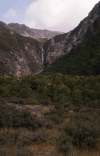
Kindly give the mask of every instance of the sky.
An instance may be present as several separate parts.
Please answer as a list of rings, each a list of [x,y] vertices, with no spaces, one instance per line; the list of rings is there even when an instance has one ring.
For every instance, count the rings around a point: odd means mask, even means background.
[[[99,2],[99,0],[0,0],[1,1],[0,8],[0,21],[2,21],[6,23],[6,24],[13,23],[25,24],[27,26],[31,28],[38,29],[45,29],[54,31],[69,32],[69,31],[74,29],[80,22],[82,20],[87,16],[89,15],[87,14],[91,11],[95,4]]]

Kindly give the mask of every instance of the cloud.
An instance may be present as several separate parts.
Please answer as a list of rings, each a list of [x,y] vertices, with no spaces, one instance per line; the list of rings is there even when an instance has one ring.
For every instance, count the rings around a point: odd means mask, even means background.
[[[5,18],[16,17],[16,11],[12,9],[9,9],[8,12],[7,11],[4,15]]]
[[[87,0],[82,1],[78,0],[42,0],[38,0],[36,1],[32,1],[34,2],[30,4],[26,11],[26,16],[23,22],[24,23],[28,26],[32,28],[43,29],[55,30],[60,31],[64,31],[66,32],[71,30],[76,27],[83,18],[85,18],[93,7],[98,1],[98,0],[90,0],[87,1]]]

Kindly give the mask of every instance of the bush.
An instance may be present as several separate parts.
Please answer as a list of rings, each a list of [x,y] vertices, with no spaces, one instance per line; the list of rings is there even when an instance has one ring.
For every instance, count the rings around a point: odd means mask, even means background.
[[[49,121],[47,121],[45,125],[46,128],[48,129],[52,129],[54,126],[53,122]]]
[[[33,134],[32,141],[35,141],[41,143],[42,142],[46,142],[48,138],[48,134],[44,131],[43,130],[36,133]]]
[[[70,151],[72,146],[71,139],[70,137],[63,134],[63,135],[60,136],[58,140],[59,143],[58,144],[59,151],[64,153],[65,156],[67,156]]]
[[[74,89],[73,92],[72,96],[73,100],[73,103],[77,106],[81,106],[79,105],[83,104],[83,99],[81,93],[82,92],[78,89]]]
[[[70,121],[66,126],[65,124],[64,130],[66,133],[66,135],[68,135],[72,137],[72,141],[73,145],[77,146],[77,148],[82,148],[86,146],[89,148],[91,147],[93,148],[97,147],[98,143],[98,139],[100,136],[100,123],[99,118],[96,122],[95,119],[95,114],[93,118],[91,115],[87,114],[84,113],[84,114],[74,116],[74,118],[70,120]]]
[[[3,147],[0,147],[0,155],[3,156],[8,156],[6,154],[5,147],[1,146]]]
[[[0,127],[12,127],[17,128],[21,127],[32,128],[30,129],[35,130],[38,126],[38,124],[36,116],[31,114],[29,111],[25,110],[19,110],[13,107],[12,107],[5,105],[0,105]]]
[[[26,145],[30,145],[32,142],[33,136],[34,135],[29,132],[26,133],[21,135],[20,137],[20,141],[18,143],[18,147],[24,147]]]
[[[0,139],[0,144],[3,146],[7,147],[11,147],[17,144],[20,139],[21,135],[21,132],[19,131],[9,132],[11,131],[8,130],[4,131],[2,134],[1,132]]]
[[[30,149],[22,148],[18,148],[17,150],[16,148],[15,155],[16,156],[34,156],[34,151]]]
[[[4,150],[5,152],[5,148],[11,148],[15,149],[13,148],[19,148],[23,149],[23,147],[26,147],[24,146],[29,145],[33,142],[42,143],[42,142],[46,142],[48,138],[48,132],[47,134],[44,130],[38,131],[40,132],[33,133],[28,131],[24,133],[23,134],[23,130],[12,130],[14,131],[7,130],[3,131],[5,132],[1,132],[0,139],[0,145],[2,145],[0,149],[3,153]],[[6,147],[4,148],[2,147]]]
[[[55,124],[59,124],[59,123],[63,122],[66,116],[66,112],[63,105],[58,104],[56,103],[53,109],[52,109],[48,112],[45,113],[45,117],[48,119],[52,120]]]
[[[19,97],[27,99],[26,98],[33,96],[32,95],[32,91],[33,93],[32,89],[27,86],[27,88],[22,88],[19,93]]]
[[[46,99],[43,99],[39,101],[40,103],[47,106],[52,104],[50,100],[48,99],[44,100]]]

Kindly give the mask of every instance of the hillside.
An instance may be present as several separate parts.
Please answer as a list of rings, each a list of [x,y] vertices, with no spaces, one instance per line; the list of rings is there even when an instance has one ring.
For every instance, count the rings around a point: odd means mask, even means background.
[[[100,74],[100,15],[88,29],[86,35],[84,37],[84,41],[80,44],[79,45],[74,47],[69,53],[63,56],[51,64],[49,68],[44,71],[45,72],[50,72],[57,73],[57,72],[70,75],[96,75]]]
[[[8,74],[19,75],[23,73],[28,74],[34,73],[42,68],[42,50],[40,42],[39,42],[36,40],[31,38],[25,37],[9,29],[8,28],[6,24],[2,22],[0,22],[0,74]]]
[[[54,37],[46,42],[45,43],[43,48],[44,50],[44,65],[49,64],[50,64],[57,59],[63,55],[65,55],[65,54],[70,52],[71,49],[75,46],[76,46],[81,43],[84,39],[85,34],[86,34],[88,29],[94,21],[96,19],[97,19],[100,14],[100,2],[98,2],[90,12],[87,17],[83,19],[75,29],[67,33]]]

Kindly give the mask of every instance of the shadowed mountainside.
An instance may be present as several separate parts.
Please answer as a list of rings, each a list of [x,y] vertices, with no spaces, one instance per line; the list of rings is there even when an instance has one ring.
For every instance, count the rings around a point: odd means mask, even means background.
[[[71,52],[63,56],[51,64],[50,67],[45,70],[45,72],[51,72],[55,73],[57,72],[70,75],[96,75],[100,74],[100,15],[88,29],[86,35],[84,37],[84,41],[80,44],[77,46],[73,46],[75,47],[70,51]]]

